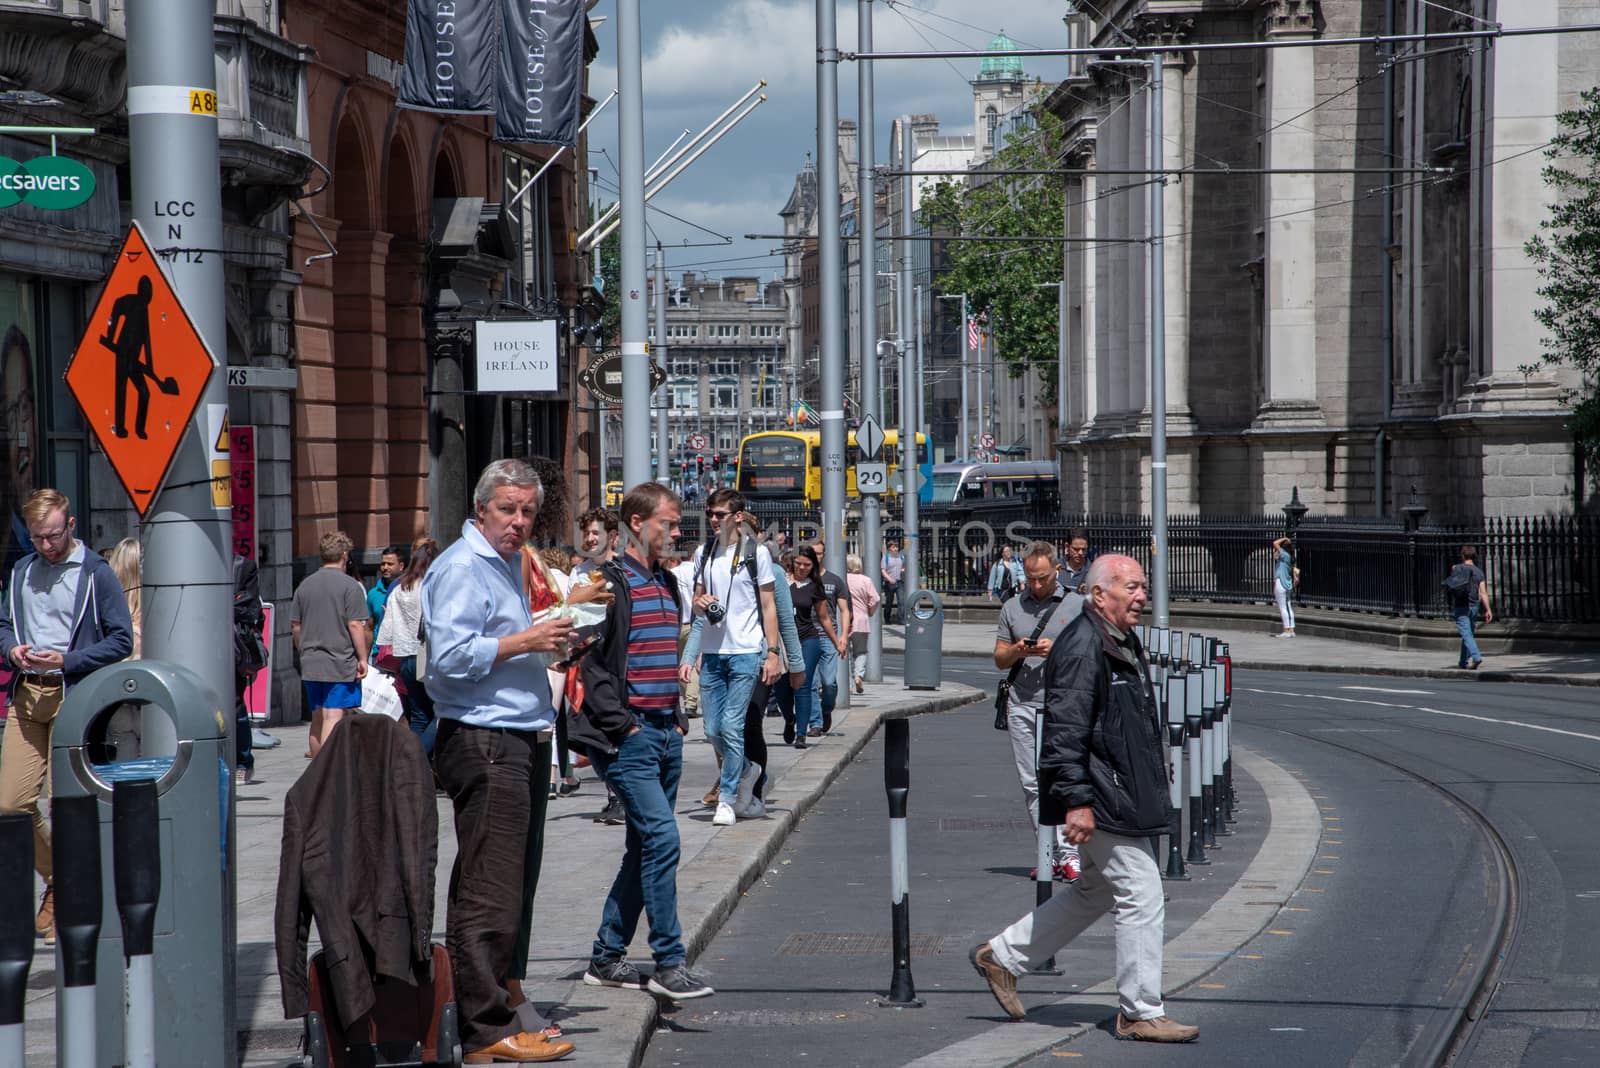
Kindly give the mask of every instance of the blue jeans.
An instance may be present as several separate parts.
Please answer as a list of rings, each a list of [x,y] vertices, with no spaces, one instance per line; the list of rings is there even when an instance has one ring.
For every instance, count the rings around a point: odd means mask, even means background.
[[[1461,638],[1459,666],[1465,668],[1472,662],[1481,661],[1482,657],[1476,642],[1474,631],[1475,607],[1455,609],[1454,622]]]
[[[641,910],[649,922],[649,942],[658,970],[681,965],[686,959],[676,907],[676,871],[680,855],[680,840],[674,812],[682,765],[683,738],[669,716],[635,715],[640,728],[625,739],[614,755],[592,754],[593,763],[611,790],[622,799],[626,816],[625,853],[604,905],[601,922],[591,950],[594,961],[609,962],[621,958],[634,936]]]
[[[805,670],[805,680],[797,692],[789,686],[787,674],[782,677],[777,688],[779,704],[785,719],[794,721],[796,737],[804,737],[814,718],[820,723],[820,716],[817,710],[814,683],[821,657],[822,647],[827,644],[825,638],[809,638],[802,641],[801,646]]]
[[[402,705],[406,713],[409,727],[419,738],[427,755],[432,756],[437,730],[434,703],[416,674],[416,656],[401,657],[399,675],[406,689],[402,697]]]
[[[700,704],[706,737],[723,759],[719,785],[719,800],[731,805],[736,799],[738,783],[744,768],[744,727],[746,707],[758,678],[764,657],[762,653],[734,654],[706,654],[702,655],[700,679]]]
[[[817,668],[816,675],[820,697],[821,723],[825,729],[831,726],[832,716],[837,700],[841,657],[835,645],[824,636],[820,640],[820,657]]]

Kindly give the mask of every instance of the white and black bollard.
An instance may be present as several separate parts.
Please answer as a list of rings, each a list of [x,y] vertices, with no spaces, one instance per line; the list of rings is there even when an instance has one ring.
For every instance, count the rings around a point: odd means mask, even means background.
[[[1210,821],[1211,833],[1208,844],[1218,835],[1226,836],[1232,834],[1221,820],[1222,804],[1222,758],[1226,725],[1217,681],[1220,673],[1220,666],[1210,664],[1202,669],[1203,707],[1211,709],[1212,725],[1212,743],[1207,775],[1212,784],[1208,816]]]
[[[1187,658],[1190,665],[1196,667],[1204,666],[1207,662],[1206,657],[1207,640],[1204,635],[1192,631],[1189,637],[1189,653]]]
[[[121,926],[126,969],[125,1068],[155,1068],[155,990],[153,942],[160,883],[158,796],[154,778],[114,782],[112,799],[114,883]]]
[[[91,795],[74,797],[55,796],[52,801],[53,892],[58,952],[57,993],[57,1033],[60,1068],[97,1068],[96,971],[103,903],[98,799]]]
[[[1041,821],[1037,829],[1036,839],[1034,879],[1036,907],[1050,900],[1053,892],[1053,882],[1056,857],[1054,849],[1057,831],[1057,827],[1044,825]],[[1043,706],[1035,714],[1035,767],[1036,771],[1042,750]],[[1058,975],[1063,974],[1052,955],[1031,970],[1029,974]]]
[[[884,778],[890,817],[890,842],[893,970],[888,995],[876,1000],[879,1005],[889,1007],[921,1007],[923,1002],[916,997],[910,964],[910,934],[907,841],[907,803],[909,791],[909,722],[905,717],[884,720],[885,756]]]
[[[1187,754],[1189,813],[1189,828],[1186,861],[1187,865],[1205,865],[1211,863],[1205,854],[1203,829],[1204,823],[1201,767],[1202,743],[1201,688],[1192,681],[1186,681],[1184,692],[1184,714]]]
[[[1164,694],[1171,774],[1169,788],[1170,811],[1165,879],[1176,881],[1189,879],[1184,864],[1181,841],[1184,792],[1185,689],[1186,677],[1175,673],[1167,676]]]
[[[22,1068],[25,1062],[25,1009],[28,976],[33,959],[36,934],[33,924],[34,835],[31,816],[21,813],[0,815],[0,1068]]]
[[[1232,667],[1230,648],[1226,642],[1219,642],[1217,648],[1217,659],[1223,669],[1220,693],[1221,692],[1227,726],[1223,769],[1224,803],[1226,818],[1232,823],[1235,819],[1236,798],[1233,781],[1233,765],[1231,753],[1231,731],[1232,727],[1231,706]]]
[[[1207,685],[1209,672],[1198,659],[1191,671],[1197,687],[1201,693],[1201,762],[1198,770],[1201,780],[1203,835],[1203,842],[1207,849],[1217,849],[1216,829],[1213,819],[1215,796],[1215,784],[1213,776],[1216,739],[1214,711]]]

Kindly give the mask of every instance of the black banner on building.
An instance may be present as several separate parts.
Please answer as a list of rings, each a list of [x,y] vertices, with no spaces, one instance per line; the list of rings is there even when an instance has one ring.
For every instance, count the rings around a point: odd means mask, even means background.
[[[496,111],[496,75],[501,63],[498,0],[409,0],[404,62],[399,84],[399,101],[403,106],[439,112],[490,113]]]
[[[503,46],[500,53],[496,140],[506,142],[556,144],[574,146],[580,119],[585,30],[584,0],[501,0]]]

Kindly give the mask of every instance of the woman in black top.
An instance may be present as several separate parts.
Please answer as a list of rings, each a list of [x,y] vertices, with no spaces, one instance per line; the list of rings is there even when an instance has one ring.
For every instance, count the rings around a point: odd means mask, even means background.
[[[822,729],[811,726],[817,715],[814,681],[817,667],[821,657],[821,643],[824,639],[822,621],[831,622],[828,603],[821,585],[815,577],[819,567],[814,551],[807,545],[798,550],[792,562],[790,577],[795,619],[805,667],[805,678],[798,695],[784,676],[778,684],[778,701],[785,720],[784,742],[805,749],[808,735],[819,738]]]

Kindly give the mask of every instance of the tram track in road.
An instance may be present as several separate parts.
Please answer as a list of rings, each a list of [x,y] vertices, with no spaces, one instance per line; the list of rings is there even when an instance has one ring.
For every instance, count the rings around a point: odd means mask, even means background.
[[[1586,900],[1595,872],[1578,808],[1589,789],[1600,787],[1600,763],[1574,752],[1587,743],[1600,744],[1600,718],[1580,703],[1518,705],[1514,694],[1502,694],[1500,703],[1486,708],[1483,694],[1441,693],[1428,705],[1417,695],[1398,694],[1377,700],[1273,686],[1267,679],[1253,679],[1252,694],[1316,703],[1321,714],[1337,706],[1337,717],[1300,724],[1283,722],[1302,710],[1286,706],[1286,716],[1254,721],[1250,726],[1362,758],[1419,784],[1447,802],[1479,832],[1498,894],[1471,970],[1447,1003],[1450,1013],[1414,1043],[1407,1064],[1440,1065],[1543,1063],[1553,1047],[1566,1049],[1594,1038],[1583,1023],[1555,1022],[1561,1015],[1580,1015],[1591,999],[1580,990],[1573,1001],[1570,983],[1589,984],[1592,965],[1575,963],[1596,933],[1592,917],[1570,902]],[[1581,774],[1548,778],[1545,770],[1557,767]]]
[[[1462,991],[1444,1019],[1436,1024],[1411,1047],[1422,1054],[1410,1062],[1434,1068],[1452,1067],[1471,1042],[1477,1023],[1483,1019],[1493,998],[1506,960],[1515,944],[1522,917],[1520,912],[1521,888],[1520,870],[1514,853],[1486,812],[1448,787],[1394,761],[1376,755],[1355,745],[1339,742],[1315,733],[1257,724],[1255,729],[1275,732],[1339,750],[1382,765],[1439,794],[1478,830],[1496,864],[1499,893],[1494,912],[1493,928]]]

